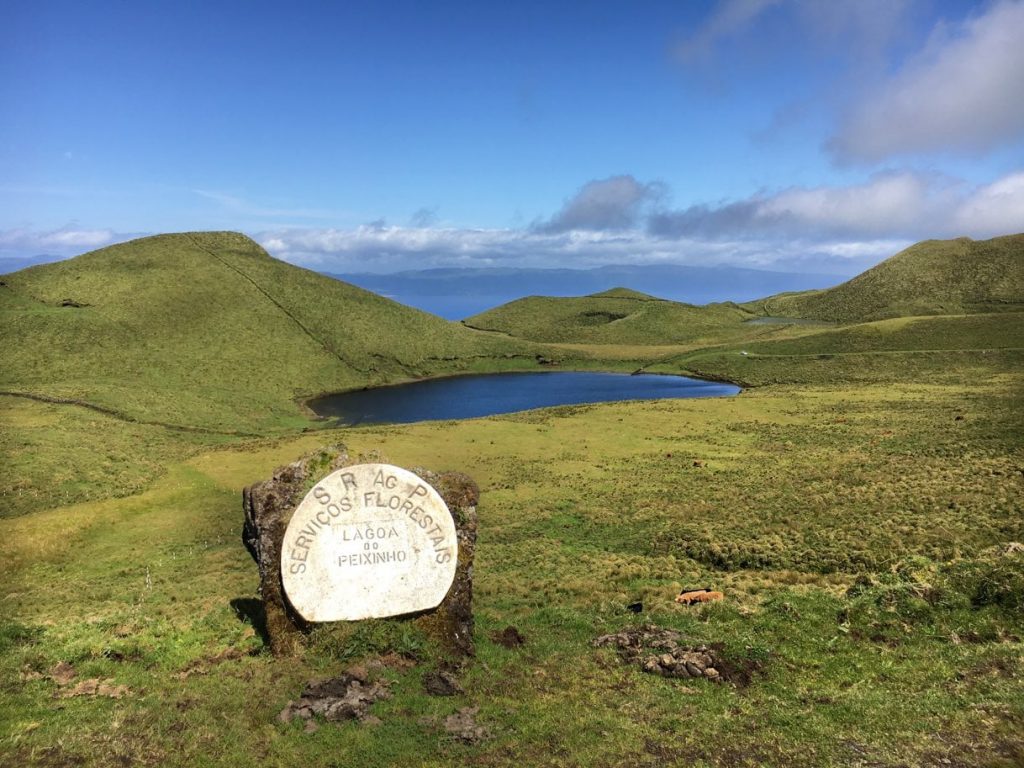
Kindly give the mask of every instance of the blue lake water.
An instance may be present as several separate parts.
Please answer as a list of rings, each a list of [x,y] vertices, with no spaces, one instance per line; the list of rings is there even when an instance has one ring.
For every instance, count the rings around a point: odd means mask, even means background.
[[[638,375],[585,372],[544,372],[540,373],[506,373],[457,376],[329,395],[311,401],[307,404],[318,415],[337,419],[344,425],[393,423],[472,418],[553,406],[630,400],[730,396],[741,391],[736,385],[665,375]]]

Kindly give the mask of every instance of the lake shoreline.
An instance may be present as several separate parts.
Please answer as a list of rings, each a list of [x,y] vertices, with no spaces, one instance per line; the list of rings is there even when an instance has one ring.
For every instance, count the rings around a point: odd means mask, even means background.
[[[744,388],[733,382],[663,372],[571,370],[521,370],[517,371],[465,372],[451,375],[426,377],[374,387],[351,389],[306,399],[302,404],[321,421],[333,420],[340,426],[353,426],[361,424],[392,424],[439,420],[455,420],[509,414],[545,408],[614,402],[737,396]],[[509,388],[510,378],[517,376],[533,376],[534,386],[526,389]],[[393,393],[398,387],[410,388],[403,399]],[[449,391],[441,389],[445,382],[460,383]],[[678,380],[678,387],[668,383],[669,378]],[[664,383],[651,383],[658,378]]]

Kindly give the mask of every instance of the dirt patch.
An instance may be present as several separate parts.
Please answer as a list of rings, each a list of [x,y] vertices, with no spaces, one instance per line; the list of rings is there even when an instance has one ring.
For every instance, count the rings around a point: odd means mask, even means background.
[[[521,647],[525,644],[525,637],[513,626],[509,626],[502,630],[493,632],[490,635],[491,640],[497,644],[509,649]]]
[[[235,647],[231,647],[211,656],[198,659],[191,662],[174,676],[181,681],[193,675],[200,675],[209,673],[215,667],[226,662],[240,659],[249,656],[258,654],[259,650],[244,651]]]
[[[387,668],[400,672],[410,669],[416,665],[416,661],[406,656],[393,652],[388,652],[378,659],[371,662],[367,665],[370,669]]]
[[[89,760],[84,756],[68,752],[59,747],[31,748],[25,747],[12,754],[5,756],[10,758],[10,765],[25,766],[31,765],[40,768],[73,768],[87,765]]]
[[[390,697],[387,681],[369,681],[356,670],[350,670],[337,677],[307,684],[298,702],[289,702],[279,715],[279,721],[288,725],[297,717],[306,721],[306,730],[311,733],[317,729],[316,716],[330,722],[353,720],[365,721],[370,717],[369,708],[376,702]]]
[[[624,662],[638,666],[644,672],[670,678],[702,680],[715,683],[729,683],[738,687],[745,687],[751,683],[754,673],[762,670],[762,664],[756,659],[730,657],[721,643],[692,645],[686,643],[680,632],[649,624],[598,637],[593,643],[594,647],[613,647]]]
[[[112,679],[89,678],[75,683],[77,671],[73,665],[67,662],[61,661],[52,667],[45,675],[34,671],[22,671],[20,679],[25,680],[47,679],[57,684],[58,688],[53,695],[58,698],[71,698],[83,696],[99,696],[118,699],[130,694],[130,689],[124,685],[116,685]]]
[[[453,696],[462,693],[463,689],[456,678],[451,672],[443,671],[434,671],[424,674],[423,679],[423,686],[425,691],[432,696]]]
[[[48,677],[56,683],[62,686],[70,684],[76,676],[76,670],[70,663],[62,661],[54,666],[49,672]]]
[[[83,696],[99,696],[118,699],[130,694],[129,688],[124,685],[117,685],[110,679],[91,678],[80,682],[73,687],[61,690],[58,695],[62,698],[69,698]]]

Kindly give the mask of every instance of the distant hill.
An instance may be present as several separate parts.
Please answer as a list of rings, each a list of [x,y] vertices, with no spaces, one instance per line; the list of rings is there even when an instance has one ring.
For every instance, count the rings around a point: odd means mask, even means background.
[[[20,270],[32,266],[59,261],[63,256],[44,254],[31,255],[33,256],[19,257],[0,256],[0,274]]]
[[[673,265],[610,265],[589,269],[495,268],[442,268],[385,274],[331,274],[337,278],[452,320],[466,318],[521,297],[535,295],[562,297],[577,297],[602,291],[609,286],[626,286],[630,289],[674,301],[695,304],[729,301],[743,302],[779,292],[826,288],[837,284],[846,277],[826,274],[780,272],[722,266],[708,267]]]
[[[675,344],[722,339],[724,334],[744,335],[743,321],[753,315],[734,304],[714,304],[702,307],[659,299],[631,290],[618,288],[584,297],[555,297],[533,296],[520,299],[464,320],[468,327],[501,332],[519,338],[539,342],[551,342],[613,344]]]
[[[844,323],[859,322],[904,316],[1019,311],[1024,309],[1024,233],[980,241],[963,238],[948,241],[930,240],[913,245],[849,281],[830,289],[796,294],[783,294],[747,303],[744,307],[761,314],[788,317],[810,318]]]
[[[244,430],[299,417],[294,398],[449,369],[468,357],[514,354],[514,342],[476,332],[316,273],[275,260],[247,236],[228,232],[159,235],[108,247],[66,261],[33,267],[0,277],[0,342],[4,351],[0,390],[76,399],[139,419],[219,429]]]
[[[588,295],[592,298],[618,298],[631,299],[643,301],[663,301],[665,300],[654,296],[631,289],[622,287],[617,287]]]

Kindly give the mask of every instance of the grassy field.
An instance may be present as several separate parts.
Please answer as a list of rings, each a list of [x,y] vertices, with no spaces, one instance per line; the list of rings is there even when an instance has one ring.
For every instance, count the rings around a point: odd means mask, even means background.
[[[463,765],[808,765],[1012,764],[1023,757],[1024,683],[1021,664],[1024,554],[1002,554],[1007,542],[1023,540],[1020,375],[995,372],[967,387],[936,385],[771,388],[720,400],[651,402],[568,408],[472,421],[358,429],[229,447],[170,462],[165,474],[141,494],[54,508],[0,523],[0,555],[4,560],[0,664],[2,752],[12,764],[244,765],[256,758],[271,764]],[[368,652],[418,652],[400,632],[369,626],[290,661],[269,657],[241,608],[256,597],[257,574],[239,540],[241,486],[266,476],[274,466],[339,436],[354,455],[469,472],[483,487],[475,598],[478,656],[460,676],[466,692],[452,700],[427,697],[419,684],[426,665],[388,670],[395,697],[375,706],[380,725],[326,725],[312,735],[275,717],[310,677],[330,675]],[[749,684],[737,687],[664,680],[621,664],[610,651],[590,648],[595,636],[645,621],[677,629],[695,643],[719,643],[736,663],[758,669]],[[492,737],[474,747],[455,742],[439,728],[443,716],[472,704]],[[46,678],[60,661],[73,665],[78,680],[98,678],[128,688],[121,697],[60,697],[74,686]],[[723,604],[686,610],[671,601],[681,586],[708,584],[727,593]],[[506,650],[488,636],[511,624],[528,640],[520,650]],[[637,599],[646,606],[640,617],[623,608]],[[27,403],[42,418],[51,406]]]
[[[900,318],[835,327],[745,324],[735,307],[711,347],[697,334],[634,341],[566,333],[555,345],[526,342],[437,320],[288,270],[240,241],[216,234],[212,256],[204,239],[172,242],[188,269],[160,265],[169,243],[144,241],[150,290],[129,313],[132,262],[115,269],[124,282],[91,286],[82,265],[4,276],[0,296],[10,361],[2,388],[73,403],[0,395],[0,560],[0,766],[126,765],[609,766],[1006,766],[1024,764],[1024,547],[1024,396],[1024,318],[1015,312]],[[259,634],[256,568],[241,543],[241,488],[304,453],[340,440],[354,458],[468,472],[482,487],[474,598],[477,656],[457,673],[465,692],[449,699],[427,696],[421,680],[435,665],[423,638],[401,620],[339,625],[316,632],[301,658],[274,659]],[[484,419],[334,430],[312,421],[293,402],[302,393],[424,373],[538,367],[536,355],[565,367],[689,371],[758,385],[732,398],[566,407]],[[373,706],[377,724],[325,723],[313,733],[277,717],[307,682],[380,657],[393,697]],[[681,632],[687,644],[712,646],[733,678],[729,684],[659,678],[592,644],[598,636],[651,623]],[[467,745],[445,732],[444,718],[471,705],[488,738]],[[709,585],[726,593],[721,603],[688,608],[673,603],[679,589]],[[648,297],[615,292],[586,300],[662,306]],[[492,635],[512,625],[526,638],[522,648],[505,648]],[[388,355],[344,333],[386,333]],[[186,312],[168,306],[142,322],[163,292],[188,303]],[[211,340],[211,322],[231,323],[232,345]],[[172,284],[188,270],[211,270],[196,287]],[[346,313],[369,323],[336,330],[332,320]],[[257,347],[261,338],[291,346],[276,356]],[[320,316],[304,297],[322,295],[330,311]],[[56,306],[67,298],[92,307]]]
[[[992,368],[1019,369],[1024,361],[1024,313],[1008,313],[934,317],[907,317],[824,330],[799,326],[788,338],[752,338],[741,344],[697,349],[659,359],[644,368],[650,372],[685,373],[758,385],[789,383],[811,383],[824,384],[840,382],[925,381],[966,382]]]

